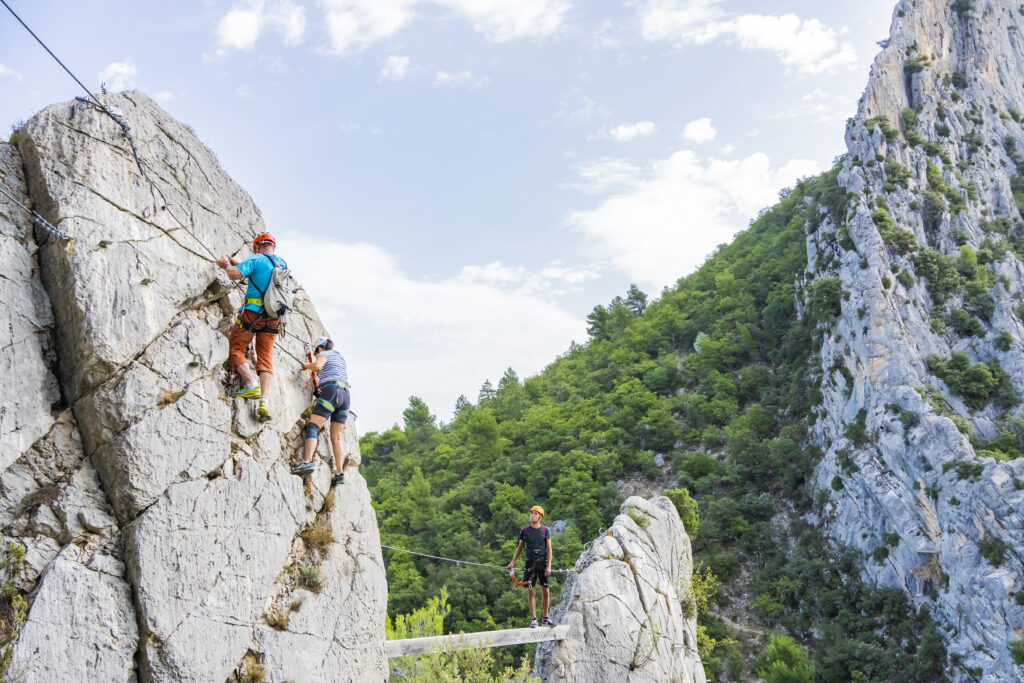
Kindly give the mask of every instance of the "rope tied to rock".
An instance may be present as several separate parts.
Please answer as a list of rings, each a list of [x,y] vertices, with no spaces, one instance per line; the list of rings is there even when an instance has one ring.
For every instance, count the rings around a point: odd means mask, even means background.
[[[72,238],[64,231],[52,225],[38,213],[23,204],[1,187],[0,192],[16,205],[31,215],[33,225],[60,239],[67,240],[69,253],[72,248]]]
[[[75,100],[110,117],[120,127],[128,142],[134,160],[143,178],[148,182],[155,205],[157,195],[162,202],[162,206],[181,229],[185,230],[213,259],[218,258],[209,247],[190,229],[175,214],[171,209],[171,205],[153,180],[146,172],[131,131],[131,127],[122,115],[101,102],[96,96],[56,55],[15,12],[5,0],[0,2],[23,27],[82,89],[89,97],[76,96]],[[68,250],[71,251],[71,237],[65,232],[54,227],[37,213],[18,203],[16,199],[4,193],[33,216],[33,223],[55,236],[68,240]],[[275,344],[285,354],[301,365],[303,361],[275,340]],[[307,340],[292,334],[296,340],[308,344]],[[242,289],[240,283],[236,282],[235,287]],[[278,339],[284,338],[283,333]]]

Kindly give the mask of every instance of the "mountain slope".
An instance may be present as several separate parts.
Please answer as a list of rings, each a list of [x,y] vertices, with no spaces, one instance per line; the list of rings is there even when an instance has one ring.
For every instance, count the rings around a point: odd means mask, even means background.
[[[1024,78],[1024,11],[1014,2],[942,2],[918,0],[898,4],[889,44],[876,59],[867,91],[847,129],[849,153],[837,180],[850,194],[850,214],[839,229],[827,224],[808,237],[808,251],[820,277],[838,277],[849,296],[820,353],[821,366],[849,376],[849,381],[825,381],[823,410],[813,434],[827,456],[815,476],[820,488],[840,488],[820,515],[831,535],[880,558],[866,567],[869,579],[903,588],[916,604],[931,604],[955,658],[987,680],[1016,680],[1024,671],[1015,669],[1007,646],[1024,635],[1024,607],[1013,596],[1024,587],[1021,549],[1024,544],[1024,466],[1019,405],[1024,383],[1020,302],[1024,286],[1021,177],[1024,173]]]
[[[385,543],[499,564],[511,555],[511,536],[524,508],[541,501],[563,529],[554,543],[563,567],[578,553],[579,541],[609,522],[622,490],[646,478],[650,489],[684,486],[699,500],[701,519],[694,550],[723,582],[719,615],[747,621],[746,633],[781,626],[810,649],[818,680],[920,680],[1017,680],[1023,673],[1010,650],[1024,635],[1024,581],[1020,551],[1024,539],[1024,422],[1018,417],[1024,382],[1021,296],[1024,291],[1024,82],[1024,9],[1011,2],[909,0],[896,5],[891,37],[878,57],[857,113],[847,124],[848,151],[830,173],[801,183],[736,239],[649,306],[637,290],[590,315],[591,340],[522,383],[510,370],[495,389],[486,383],[475,405],[461,401],[451,422],[439,425],[417,398],[406,412],[404,428],[365,437],[369,481],[382,514]],[[480,573],[395,557],[389,566],[390,611],[404,611],[442,585],[454,586],[452,628],[482,628],[491,620],[510,624],[523,609],[508,588]],[[739,644],[702,651],[710,674],[734,678],[761,665],[752,657],[761,646],[738,630]],[[726,637],[725,620],[705,616],[706,635]],[[478,581],[491,589],[470,596],[468,585]]]

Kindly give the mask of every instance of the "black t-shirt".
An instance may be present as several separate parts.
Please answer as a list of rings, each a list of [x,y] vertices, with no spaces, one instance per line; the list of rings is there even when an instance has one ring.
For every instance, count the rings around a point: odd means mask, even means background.
[[[526,526],[521,532],[519,536],[519,540],[524,542],[527,562],[534,561],[538,559],[545,559],[547,555],[547,547],[546,543],[550,536],[549,529],[545,526],[541,526],[536,529],[531,526]]]

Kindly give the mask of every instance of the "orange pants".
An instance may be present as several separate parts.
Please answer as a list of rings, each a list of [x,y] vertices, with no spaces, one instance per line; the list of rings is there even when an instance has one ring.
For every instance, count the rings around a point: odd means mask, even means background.
[[[276,333],[280,323],[280,319],[261,317],[254,311],[246,309],[236,321],[229,337],[229,361],[232,367],[236,368],[247,361],[246,356],[246,349],[255,333],[256,359],[256,371],[273,374],[273,349],[276,339]]]

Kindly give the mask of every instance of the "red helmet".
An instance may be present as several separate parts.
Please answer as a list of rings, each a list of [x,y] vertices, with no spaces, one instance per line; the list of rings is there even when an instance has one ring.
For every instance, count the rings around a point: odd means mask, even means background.
[[[255,237],[252,243],[252,250],[255,251],[257,247],[260,243],[268,242],[272,244],[276,247],[276,241],[272,234],[268,232],[259,235]]]

